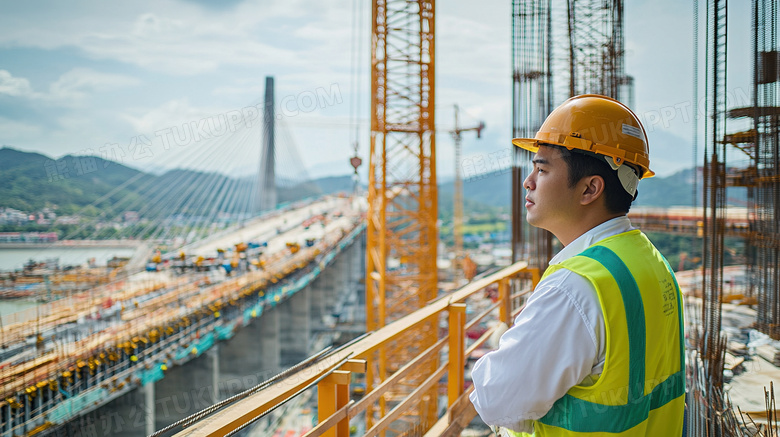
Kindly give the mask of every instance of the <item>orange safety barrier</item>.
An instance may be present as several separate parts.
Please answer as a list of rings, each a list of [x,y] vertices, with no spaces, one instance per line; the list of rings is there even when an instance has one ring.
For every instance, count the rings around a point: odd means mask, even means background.
[[[306,433],[306,437],[326,436],[343,437],[349,436],[350,420],[359,415],[371,414],[365,435],[372,436],[383,435],[396,420],[413,415],[418,403],[447,376],[446,387],[448,410],[435,424],[426,424],[419,428],[428,435],[450,435],[474,417],[473,408],[469,413],[468,390],[465,390],[464,371],[468,357],[486,342],[499,324],[489,328],[466,349],[466,333],[490,316],[509,325],[513,317],[521,310],[520,299],[531,291],[540,278],[539,270],[529,268],[525,262],[518,262],[484,278],[473,281],[457,291],[439,298],[425,307],[360,338],[356,341],[320,358],[312,364],[286,375],[271,385],[247,396],[218,412],[190,423],[176,436],[221,436],[232,435],[305,391],[318,388],[318,424]],[[439,321],[446,321],[447,330],[441,330],[440,339],[377,384],[367,384],[368,390],[359,400],[350,400],[350,385],[353,373],[368,373],[373,360],[383,355],[378,352],[424,324],[434,321],[433,326],[440,326]],[[480,313],[474,315],[467,321],[468,298],[490,301],[484,292],[498,286],[498,297]],[[408,376],[421,374],[416,384],[404,398],[386,399],[404,383],[408,389]],[[383,408],[375,408],[382,398],[393,407],[386,413]],[[440,355],[446,344],[449,348],[446,361]]]

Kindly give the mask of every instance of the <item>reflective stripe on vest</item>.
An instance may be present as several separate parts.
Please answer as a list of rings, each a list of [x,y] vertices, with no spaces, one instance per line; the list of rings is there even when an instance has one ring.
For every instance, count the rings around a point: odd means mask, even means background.
[[[603,372],[595,384],[589,387],[575,386],[562,398],[557,401],[546,415],[534,423],[537,436],[573,436],[582,433],[608,433],[627,436],[645,435],[643,430],[653,430],[653,435],[679,435],[682,429],[683,407],[685,387],[684,341],[681,294],[672,270],[668,263],[640,231],[634,230],[602,240],[578,255],[547,269],[545,276],[564,267],[588,279],[596,289],[604,316],[607,334],[605,367]],[[671,354],[666,354],[669,335],[676,335],[679,348],[679,360]],[[653,351],[648,363],[646,350]],[[649,302],[652,306],[646,310],[644,302]],[[652,411],[653,417],[652,423],[647,423]],[[668,319],[676,312],[675,320]]]

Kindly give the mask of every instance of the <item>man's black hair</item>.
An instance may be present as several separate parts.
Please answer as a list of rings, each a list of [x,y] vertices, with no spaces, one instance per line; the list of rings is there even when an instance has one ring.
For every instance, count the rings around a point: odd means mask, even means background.
[[[566,163],[568,168],[568,177],[569,187],[573,187],[584,177],[595,175],[601,176],[605,183],[604,192],[606,207],[609,212],[615,214],[622,213],[627,214],[635,197],[629,194],[623,187],[618,177],[617,172],[610,167],[603,157],[593,155],[586,153],[581,153],[562,147],[557,147],[561,152],[561,156]]]

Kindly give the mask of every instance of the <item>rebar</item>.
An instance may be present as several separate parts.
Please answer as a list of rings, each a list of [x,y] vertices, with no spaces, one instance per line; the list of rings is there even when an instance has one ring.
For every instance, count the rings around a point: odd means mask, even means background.
[[[624,73],[624,17],[622,0],[514,0],[512,21],[513,91],[513,137],[533,137],[553,108],[564,100],[575,95],[589,93],[606,95],[620,100],[624,94],[630,95],[631,80]],[[553,239],[551,234],[544,230],[525,225],[522,182],[530,170],[531,153],[515,147],[512,177],[512,236],[513,260],[526,259],[530,265],[544,270],[553,254]],[[553,45],[552,41],[568,43]]]
[[[775,339],[780,339],[780,269],[776,268],[780,260],[780,226],[777,221],[780,216],[780,188],[778,178],[778,170],[780,166],[780,154],[778,136],[778,117],[780,113],[778,98],[780,83],[778,79],[778,48],[777,44],[778,20],[778,0],[762,1],[754,0],[752,4],[753,8],[753,104],[752,113],[753,129],[755,133],[756,167],[755,201],[752,205],[751,224],[755,255],[755,282],[759,300],[758,317],[758,328]]]

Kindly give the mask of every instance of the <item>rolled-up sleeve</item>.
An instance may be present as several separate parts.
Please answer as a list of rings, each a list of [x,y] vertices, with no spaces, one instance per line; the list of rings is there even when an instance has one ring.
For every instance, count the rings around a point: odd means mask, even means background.
[[[582,299],[574,293],[596,293],[588,283],[584,290],[571,288],[566,281],[560,282],[561,275],[575,275],[575,284],[582,285],[586,280],[566,270],[560,270],[540,283],[523,310],[515,320],[515,324],[501,337],[498,349],[487,354],[477,361],[472,371],[472,378],[475,389],[470,395],[470,399],[483,421],[489,425],[501,426],[520,432],[532,432],[531,421],[541,418],[550,410],[555,401],[562,397],[571,387],[578,384],[590,375],[599,355],[599,342],[592,318],[593,308],[583,309]]]

